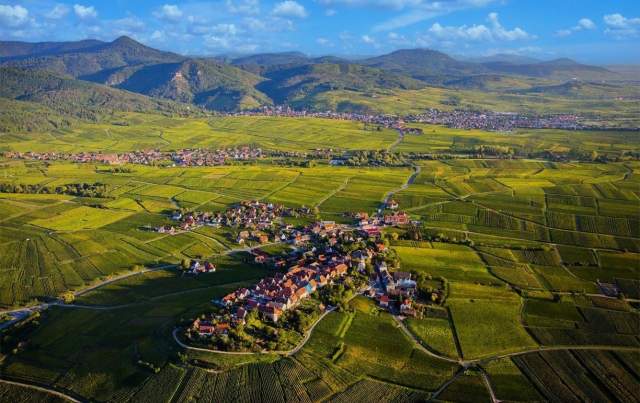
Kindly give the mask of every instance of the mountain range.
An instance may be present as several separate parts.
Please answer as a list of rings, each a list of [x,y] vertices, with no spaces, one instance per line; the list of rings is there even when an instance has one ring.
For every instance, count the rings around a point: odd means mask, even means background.
[[[504,55],[473,60],[460,60],[438,51],[426,49],[400,50],[384,55],[355,60],[349,60],[333,56],[313,57],[297,52],[269,53],[237,57],[190,57],[151,48],[123,35],[112,42],[89,40],[73,42],[0,42],[0,82],[11,86],[0,90],[0,95],[6,99],[39,103],[47,108],[60,109],[55,103],[60,99],[70,99],[71,93],[79,101],[71,103],[83,107],[83,111],[75,115],[95,115],[101,112],[93,106],[104,105],[103,110],[140,110],[157,108],[160,112],[189,110],[183,104],[191,104],[204,109],[222,111],[253,109],[265,105],[293,103],[313,108],[313,104],[304,105],[304,99],[312,99],[315,94],[335,90],[367,92],[414,89],[435,86],[459,89],[488,89],[501,87],[495,83],[510,83],[519,77],[556,81],[550,84],[557,85],[574,78],[585,80],[615,80],[619,74],[604,68],[581,64],[568,59],[547,61]],[[544,86],[538,85],[534,91],[544,91]],[[176,102],[168,103],[160,98]]]

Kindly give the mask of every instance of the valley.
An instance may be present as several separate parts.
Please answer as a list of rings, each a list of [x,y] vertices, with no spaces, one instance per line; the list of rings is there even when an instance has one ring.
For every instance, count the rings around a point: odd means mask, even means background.
[[[156,402],[385,402],[570,401],[637,402],[640,377],[640,86],[632,67],[587,65],[563,57],[546,61],[506,54],[487,58],[456,58],[432,49],[403,49],[368,57],[309,56],[295,51],[246,55],[195,56],[154,49],[124,35],[112,41],[39,42],[0,41],[0,401]]]

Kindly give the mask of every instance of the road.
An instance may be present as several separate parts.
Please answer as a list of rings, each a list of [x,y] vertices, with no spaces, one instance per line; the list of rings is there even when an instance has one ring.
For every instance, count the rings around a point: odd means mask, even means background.
[[[66,304],[59,300],[54,301],[26,307],[0,311],[0,314],[8,314],[16,318],[16,319],[0,324],[0,330],[10,326],[29,316],[33,313],[45,310],[52,306],[86,309],[104,310],[124,308],[135,304],[127,304],[116,306],[99,306],[70,304]],[[178,266],[175,264],[166,264],[160,266],[124,273],[86,287],[80,290],[73,292],[74,297],[79,297],[89,292],[113,283],[133,276],[156,271],[163,270]],[[248,252],[263,247],[279,244],[282,242],[271,242],[273,243],[262,244],[249,247],[230,249],[224,251],[219,254],[226,255],[242,252]]]
[[[466,362],[461,360],[445,356],[438,354],[427,348],[411,333],[405,325],[403,321],[397,316],[393,314],[393,318],[394,318],[398,324],[400,329],[405,333],[418,349],[422,351],[428,355],[434,358],[462,365],[464,368]]]
[[[31,389],[51,394],[71,402],[79,403],[82,401],[73,397],[53,389],[50,389],[45,387],[21,382],[13,381],[5,379],[0,378],[0,383],[3,383],[12,385]]]
[[[187,350],[205,352],[210,352],[218,354],[235,355],[244,355],[267,354],[275,354],[287,356],[295,355],[308,341],[314,329],[326,315],[335,310],[335,307],[331,307],[323,312],[306,332],[302,340],[298,344],[297,346],[290,350],[284,351],[273,351],[251,352],[224,351],[190,346],[180,341],[177,335],[179,328],[175,328],[172,332],[173,339],[179,346]]]
[[[380,209],[384,209],[386,205],[393,196],[395,194],[399,192],[408,188],[415,180],[418,175],[421,171],[421,167],[418,165],[412,165],[414,171],[401,186],[397,189],[388,192],[384,197]]]

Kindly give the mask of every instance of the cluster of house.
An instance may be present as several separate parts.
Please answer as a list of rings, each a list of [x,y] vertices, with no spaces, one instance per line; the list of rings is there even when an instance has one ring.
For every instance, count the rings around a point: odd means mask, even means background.
[[[245,146],[213,150],[201,149],[184,149],[173,152],[167,152],[156,150],[143,150],[120,153],[85,152],[77,153],[47,152],[4,152],[4,158],[49,161],[63,160],[79,163],[100,163],[114,165],[130,163],[130,164],[153,165],[165,161],[172,161],[174,165],[185,166],[211,166],[224,165],[226,160],[250,160],[262,157],[262,149]]]
[[[428,109],[423,113],[415,115],[409,115],[404,118],[392,115],[380,114],[364,114],[326,111],[322,112],[314,112],[303,110],[295,110],[287,106],[278,106],[270,107],[266,106],[253,111],[246,111],[228,114],[236,116],[251,115],[264,116],[313,117],[331,119],[349,120],[378,125],[387,128],[394,128],[405,134],[413,134],[418,135],[422,134],[422,129],[405,127],[405,123],[424,123],[442,125],[464,129],[480,129],[496,131],[508,131],[518,128],[524,128],[541,129],[545,128],[566,129],[598,128],[593,124],[589,126],[582,122],[580,115],[570,114],[542,115],[525,114],[506,112],[476,111],[466,111],[460,110],[446,111],[435,109]]]
[[[315,251],[308,251],[299,256],[293,257],[294,263],[286,273],[279,273],[261,280],[251,288],[241,288],[213,301],[217,305],[225,309],[228,315],[220,315],[209,320],[198,319],[193,322],[192,330],[203,336],[225,333],[233,326],[244,324],[247,314],[251,311],[257,311],[262,318],[275,323],[279,321],[284,312],[294,308],[318,289],[340,281],[347,273],[350,263],[350,257],[332,251],[330,247],[322,253]],[[287,258],[287,263],[292,261]]]
[[[181,166],[211,166],[224,165],[226,160],[254,160],[262,157],[262,150],[259,148],[254,148],[247,146],[242,147],[219,149],[215,150],[201,149],[192,149],[182,150],[172,153],[171,158],[175,164]]]
[[[330,111],[316,112],[304,110],[295,110],[288,106],[265,106],[257,110],[236,112],[227,114],[229,116],[268,116],[291,117],[307,117],[342,120],[349,120],[372,124],[387,128],[397,128],[399,119],[396,116],[383,114],[364,114],[344,112],[336,112]]]
[[[268,235],[261,231],[272,228],[274,224],[279,224],[282,217],[294,217],[311,213],[310,208],[288,208],[282,205],[257,201],[243,201],[223,212],[192,212],[184,213],[177,211],[173,213],[172,219],[178,222],[177,226],[165,225],[156,228],[156,232],[173,234],[179,231],[187,231],[202,226],[220,227],[221,226],[241,228],[246,230],[240,232],[237,239],[238,243],[243,243],[251,238],[264,244],[269,241]]]
[[[458,110],[452,111],[443,111],[435,109],[431,109],[422,114],[409,116],[405,118],[407,121],[432,124],[443,125],[450,127],[464,129],[479,129],[495,131],[509,131],[519,128],[543,129],[547,128],[564,129],[583,129],[587,127],[580,122],[580,116],[571,114],[543,115],[528,115],[516,113],[465,111]]]
[[[188,273],[196,275],[202,273],[211,273],[216,271],[215,265],[208,261],[204,261],[192,260],[188,269],[187,272]]]
[[[376,267],[376,273],[377,287],[371,289],[370,292],[378,301],[380,306],[407,316],[416,316],[417,314],[413,303],[417,287],[417,283],[411,279],[412,275],[408,272],[398,271],[390,272],[384,262],[380,262]]]

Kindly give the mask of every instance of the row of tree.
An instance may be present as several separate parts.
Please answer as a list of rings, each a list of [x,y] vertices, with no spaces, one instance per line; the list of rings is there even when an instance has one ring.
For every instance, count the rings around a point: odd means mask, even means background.
[[[32,184],[0,183],[0,193],[12,193],[35,194],[63,194],[81,197],[101,198],[106,197],[108,189],[106,184],[98,183],[78,183],[55,186],[49,186],[37,184]]]

